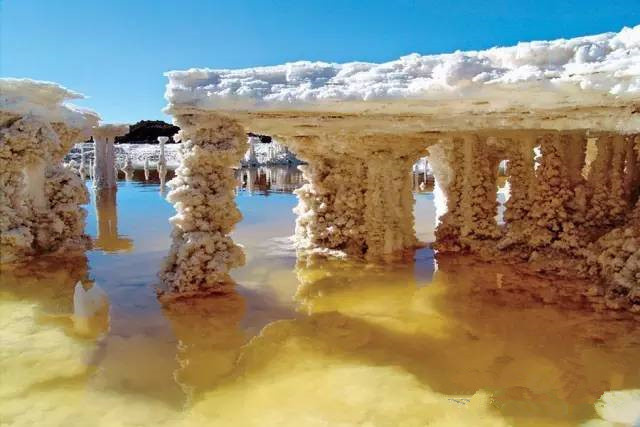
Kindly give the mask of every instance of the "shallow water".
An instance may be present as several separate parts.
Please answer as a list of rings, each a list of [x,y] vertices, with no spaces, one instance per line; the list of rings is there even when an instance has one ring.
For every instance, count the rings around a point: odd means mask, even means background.
[[[505,266],[480,264],[469,259],[435,256],[429,248],[418,251],[414,263],[381,267],[346,262],[297,259],[289,238],[293,232],[295,195],[254,186],[255,192],[238,191],[237,202],[244,216],[233,237],[246,248],[247,264],[234,272],[235,291],[225,296],[180,302],[164,308],[158,304],[153,290],[158,270],[170,243],[168,218],[174,213],[155,183],[120,182],[118,192],[93,193],[86,227],[96,247],[78,260],[42,260],[27,271],[3,272],[0,282],[0,425],[111,426],[230,426],[275,426],[572,425],[624,415],[629,406],[593,408],[602,394],[607,391],[640,389],[640,335],[636,321],[612,320],[588,310],[569,292],[559,294],[542,279],[526,276]],[[105,291],[109,306],[97,305],[89,318],[74,313],[74,285],[80,279],[88,290],[95,282]],[[424,241],[432,241],[435,212],[432,193],[416,194],[417,235]]]

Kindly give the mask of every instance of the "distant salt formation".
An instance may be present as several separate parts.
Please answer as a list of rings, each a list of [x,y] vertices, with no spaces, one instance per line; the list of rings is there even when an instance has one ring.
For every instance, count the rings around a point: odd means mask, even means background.
[[[235,224],[242,218],[235,204],[234,182],[232,167],[238,163],[247,149],[247,140],[243,129],[234,122],[215,114],[209,114],[195,118],[190,114],[175,114],[175,122],[180,126],[182,143],[181,150],[182,164],[176,171],[176,177],[169,183],[171,190],[166,198],[175,206],[177,214],[169,220],[174,226],[172,234],[173,242],[160,277],[163,283],[159,291],[162,299],[166,301],[178,296],[202,295],[224,291],[232,282],[228,273],[230,268],[244,264],[244,255],[241,248],[235,244],[229,236]]]
[[[94,160],[94,179],[93,183],[95,188],[115,188],[117,179],[118,170],[115,158],[115,154],[114,141],[116,136],[124,135],[128,132],[129,126],[122,124],[105,124],[93,129],[95,159]]]
[[[244,160],[243,164],[250,166],[258,166],[258,160],[257,160],[255,147],[261,140],[257,137],[249,137],[248,140],[249,147],[246,153],[245,152]]]
[[[89,241],[84,231],[85,210],[80,206],[88,202],[88,194],[83,182],[74,170],[63,166],[62,159],[76,140],[87,136],[90,128],[97,125],[99,118],[95,113],[74,107],[65,101],[84,97],[54,83],[23,79],[1,78],[0,86],[0,261],[4,263],[20,261],[31,255],[59,251],[65,248],[84,248]]]
[[[133,179],[133,175],[135,171],[130,157],[128,156],[127,155],[124,165],[121,170],[125,173],[125,181],[129,181]]]
[[[148,181],[150,176],[149,160],[150,159],[146,158],[144,163],[144,167],[143,169],[144,171],[145,181]]]
[[[157,171],[159,176],[160,182],[160,188],[164,187],[166,178],[167,170],[167,164],[165,156],[165,143],[170,139],[167,137],[162,137],[161,135],[158,139],[160,150],[159,159],[157,163]]]

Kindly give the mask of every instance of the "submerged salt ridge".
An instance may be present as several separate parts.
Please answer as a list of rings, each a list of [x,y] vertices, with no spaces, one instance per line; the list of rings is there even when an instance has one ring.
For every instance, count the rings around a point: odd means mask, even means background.
[[[619,32],[550,41],[523,42],[511,47],[498,47],[480,51],[471,51],[437,55],[412,54],[393,61],[380,64],[357,62],[343,64],[301,61],[274,66],[233,70],[193,69],[166,73],[169,79],[166,96],[171,104],[189,105],[201,109],[294,106],[304,107],[306,103],[321,101],[357,101],[410,99],[491,98],[503,91],[517,90],[519,95],[507,103],[519,104],[525,94],[548,93],[548,98],[526,98],[527,103],[543,104],[560,102],[567,97],[597,104],[607,99],[611,102],[618,98],[634,99],[640,96],[640,25],[630,28],[624,28]]]

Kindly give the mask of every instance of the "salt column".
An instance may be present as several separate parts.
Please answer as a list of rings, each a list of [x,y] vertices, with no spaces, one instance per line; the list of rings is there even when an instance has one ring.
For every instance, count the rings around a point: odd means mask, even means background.
[[[116,176],[114,137],[123,135],[127,133],[129,129],[129,125],[110,124],[95,127],[93,133],[95,150],[94,159],[94,188],[116,188]]]
[[[157,165],[157,169],[160,181],[160,186],[161,188],[165,186],[165,182],[167,171],[166,160],[165,155],[164,144],[170,139],[165,136],[161,136],[157,138],[160,145],[160,154],[159,159]]]
[[[135,170],[133,166],[132,161],[129,155],[127,155],[125,160],[125,164],[121,170],[125,173],[125,177],[126,181],[128,181],[132,180],[133,176]]]
[[[255,151],[255,144],[258,139],[259,138],[253,137],[249,137],[248,140],[249,144],[249,148],[246,154],[244,159],[247,165],[249,166],[253,166],[257,164],[258,163]]]
[[[148,156],[146,159],[145,157],[144,167],[144,171],[145,181],[148,181],[149,179],[150,170],[149,169],[149,161]]]

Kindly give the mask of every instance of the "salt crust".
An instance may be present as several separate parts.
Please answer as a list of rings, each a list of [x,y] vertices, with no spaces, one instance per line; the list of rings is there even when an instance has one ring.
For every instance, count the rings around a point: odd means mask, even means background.
[[[264,109],[287,110],[319,109],[329,111],[345,110],[361,111],[374,101],[392,101],[406,106],[398,108],[411,112],[416,110],[416,101],[439,101],[454,100],[466,110],[473,110],[479,101],[490,101],[494,111],[520,107],[533,108],[555,108],[570,105],[591,106],[616,105],[622,100],[637,100],[640,95],[640,25],[632,28],[623,28],[620,32],[549,41],[522,42],[514,46],[436,55],[411,54],[389,62],[378,64],[361,62],[335,63],[301,61],[274,66],[239,69],[194,69],[166,72],[169,81],[165,95],[169,103],[168,109],[192,108],[204,110]]]

